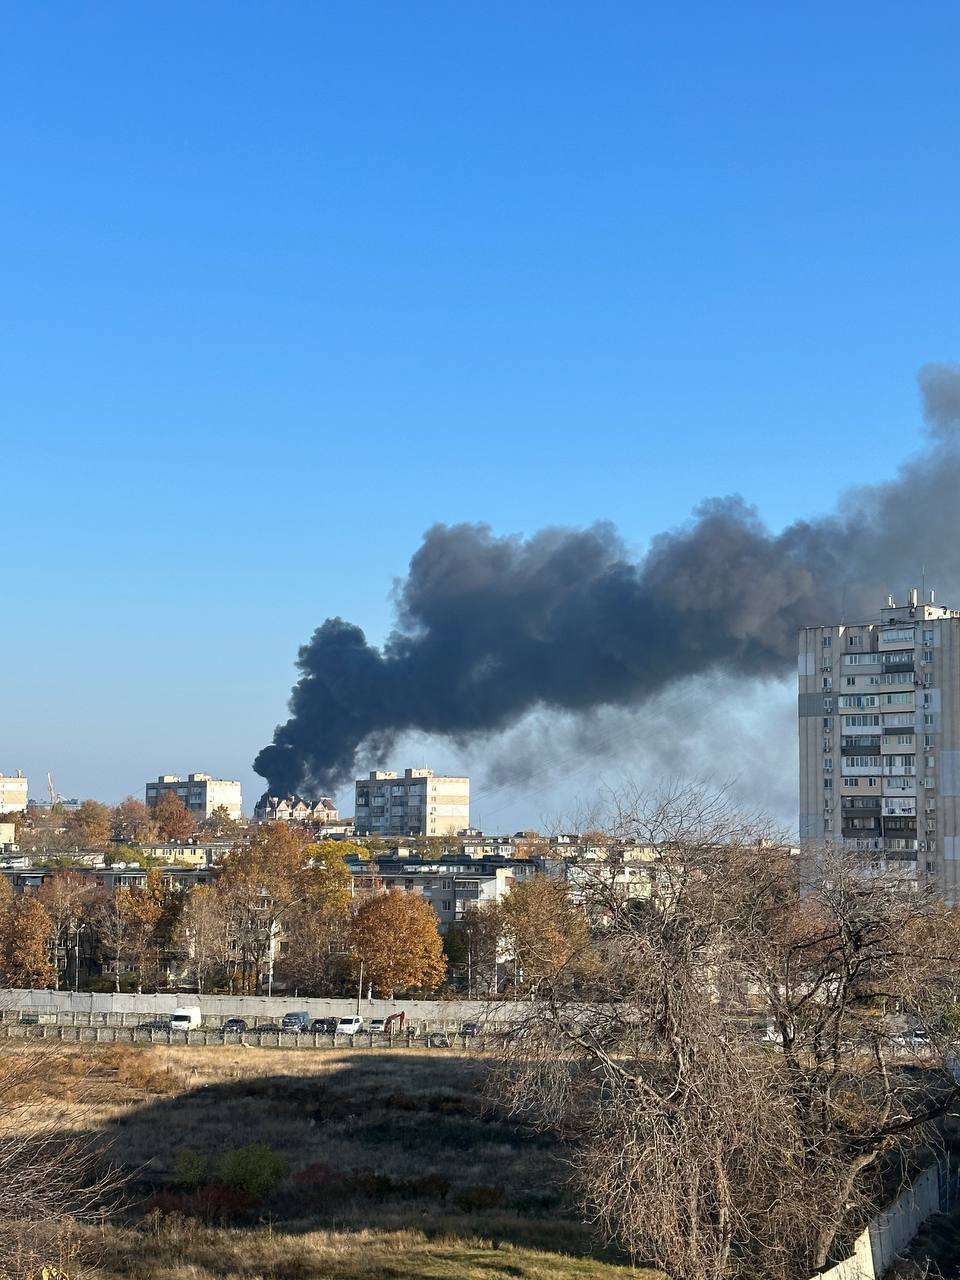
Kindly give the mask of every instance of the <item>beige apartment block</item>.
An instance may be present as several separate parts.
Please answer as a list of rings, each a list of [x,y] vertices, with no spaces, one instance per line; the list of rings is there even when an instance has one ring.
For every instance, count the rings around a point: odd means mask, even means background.
[[[355,786],[355,830],[358,835],[382,835],[443,836],[454,835],[469,828],[469,778],[436,775],[427,768],[413,769],[407,768],[401,777],[392,772],[372,771],[368,778],[357,780]]]
[[[239,781],[218,779],[202,773],[192,773],[185,779],[175,775],[160,775],[156,782],[147,783],[145,789],[145,799],[147,806],[152,808],[163,792],[172,792],[177,795],[192,814],[199,819],[206,819],[219,807],[224,807],[231,818],[238,819],[242,817],[241,785]]]
[[[26,811],[28,799],[28,780],[19,769],[15,775],[0,775],[0,814]]]
[[[950,904],[960,902],[960,611],[934,604],[933,593],[922,603],[914,589],[900,606],[890,597],[875,621],[802,628],[799,646],[800,830],[801,841],[833,844],[861,853],[871,869],[884,874],[894,873],[917,886],[934,886]]]

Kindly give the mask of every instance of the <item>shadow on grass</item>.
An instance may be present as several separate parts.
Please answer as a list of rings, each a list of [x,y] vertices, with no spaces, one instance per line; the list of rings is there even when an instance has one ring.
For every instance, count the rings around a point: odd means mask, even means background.
[[[128,1226],[152,1222],[160,1234],[171,1214],[199,1219],[204,1229],[229,1228],[231,1237],[255,1234],[268,1222],[271,1232],[302,1237],[316,1232],[397,1234],[412,1230],[425,1240],[475,1239],[483,1248],[471,1261],[472,1275],[535,1275],[496,1250],[502,1246],[598,1259],[598,1255],[566,1192],[568,1154],[554,1138],[533,1132],[481,1104],[485,1070],[482,1061],[438,1051],[424,1056],[363,1050],[331,1060],[305,1059],[303,1074],[261,1074],[268,1050],[253,1050],[239,1064],[236,1078],[207,1083],[127,1109],[107,1126],[115,1155],[135,1176]],[[263,1143],[282,1158],[286,1171],[273,1188],[250,1204],[202,1195],[197,1187],[177,1184],[187,1149],[208,1162],[251,1143]],[[377,1270],[335,1273],[349,1275],[434,1277],[435,1247],[426,1270],[412,1271],[406,1250],[393,1262],[381,1252]],[[295,1261],[269,1270],[279,1278],[312,1275]]]

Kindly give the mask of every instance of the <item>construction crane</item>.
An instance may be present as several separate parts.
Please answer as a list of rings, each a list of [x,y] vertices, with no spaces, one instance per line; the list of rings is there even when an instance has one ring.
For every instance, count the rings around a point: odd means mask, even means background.
[[[57,790],[53,778],[52,773],[48,772],[47,777],[47,783],[48,799],[51,806],[62,802],[62,797]]]

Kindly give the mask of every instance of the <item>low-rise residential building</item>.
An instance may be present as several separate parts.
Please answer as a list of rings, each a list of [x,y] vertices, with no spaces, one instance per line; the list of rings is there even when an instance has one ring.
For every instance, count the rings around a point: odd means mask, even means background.
[[[469,778],[435,774],[429,768],[407,768],[401,776],[393,772],[371,771],[368,778],[357,780],[355,784],[355,828],[358,835],[392,836],[450,836],[469,829],[470,787]]]
[[[28,781],[20,769],[13,775],[6,775],[0,774],[0,814],[22,812],[26,810],[28,802]]]
[[[233,780],[217,779],[203,773],[191,773],[185,780],[177,775],[160,775],[156,782],[147,783],[145,789],[145,801],[148,808],[153,808],[164,793],[173,793],[181,800],[190,813],[200,820],[209,818],[215,809],[224,808],[231,818],[239,820],[242,816],[241,783]]]
[[[340,825],[340,814],[334,802],[330,797],[321,797],[315,801],[308,800],[299,795],[273,796],[265,793],[256,804],[254,812],[255,819],[260,822],[299,822],[325,825],[332,824]]]
[[[454,853],[442,857],[427,858],[404,854],[388,854],[366,860],[350,855],[346,860],[351,876],[353,895],[359,897],[399,889],[419,893],[429,901],[438,918],[440,930],[444,932],[470,909],[483,903],[500,901],[520,882],[541,872],[543,868],[534,860],[519,860],[498,855],[476,858]]]

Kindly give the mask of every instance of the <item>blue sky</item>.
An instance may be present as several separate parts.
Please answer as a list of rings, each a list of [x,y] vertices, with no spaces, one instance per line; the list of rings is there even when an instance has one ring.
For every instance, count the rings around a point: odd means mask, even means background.
[[[327,614],[345,615],[379,639],[390,626],[390,588],[433,521],[487,520],[499,533],[612,518],[639,554],[655,531],[681,522],[703,496],[740,491],[774,525],[829,508],[837,495],[838,430],[863,482],[884,477],[917,443],[916,367],[960,351],[956,54],[960,14],[954,5],[578,4],[2,4],[0,9],[0,494],[5,560],[0,770],[26,769],[38,795],[48,768],[65,793],[117,799],[160,771],[198,769],[241,778],[250,804],[259,784],[248,765],[283,715],[297,647]],[[547,800],[516,796],[501,803],[502,826],[534,820]],[[419,747],[438,767],[459,765],[455,749]]]

